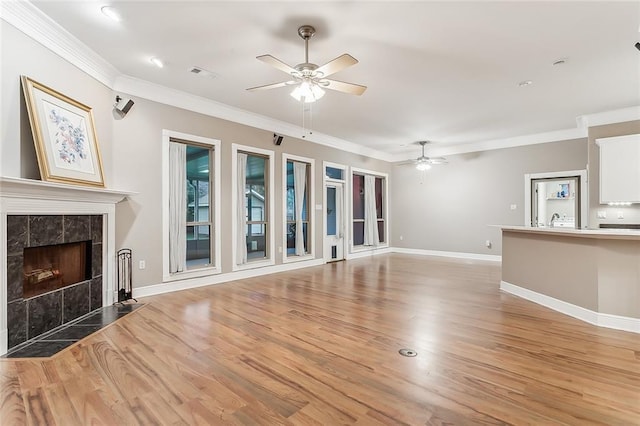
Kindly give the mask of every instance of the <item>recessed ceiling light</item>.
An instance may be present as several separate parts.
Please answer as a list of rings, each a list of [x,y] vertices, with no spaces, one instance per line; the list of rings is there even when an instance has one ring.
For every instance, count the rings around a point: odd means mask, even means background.
[[[112,20],[116,22],[120,22],[121,18],[116,9],[110,6],[105,6],[101,8],[102,13],[106,16]]]
[[[150,62],[160,68],[163,68],[164,65],[162,61],[159,59],[155,57],[152,57],[150,60]]]
[[[523,87],[531,85],[533,82],[530,80],[526,80],[518,83],[519,88],[520,87]]]

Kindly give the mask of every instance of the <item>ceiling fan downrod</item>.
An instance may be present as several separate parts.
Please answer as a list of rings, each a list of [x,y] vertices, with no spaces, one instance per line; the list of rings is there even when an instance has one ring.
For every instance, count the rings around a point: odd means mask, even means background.
[[[315,29],[313,26],[307,25],[303,25],[298,28],[298,33],[300,37],[304,39],[305,45],[305,63],[309,63],[308,50],[308,42],[311,37],[315,34]]]

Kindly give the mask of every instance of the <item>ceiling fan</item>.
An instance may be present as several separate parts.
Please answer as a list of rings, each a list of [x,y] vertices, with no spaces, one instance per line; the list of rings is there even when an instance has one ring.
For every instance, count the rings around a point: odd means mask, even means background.
[[[344,54],[321,66],[309,62],[308,51],[308,41],[315,33],[315,27],[308,25],[298,27],[298,33],[305,43],[305,61],[292,67],[271,55],[261,55],[256,58],[290,75],[292,79],[287,81],[249,88],[248,91],[254,91],[271,89],[288,86],[296,86],[290,95],[299,101],[303,101],[307,103],[316,101],[324,95],[324,88],[350,94],[361,95],[366,90],[366,86],[329,79],[327,77],[350,66],[357,64],[357,60],[349,54]]]
[[[427,141],[420,141],[416,143],[421,144],[422,150],[421,156],[416,159],[406,161],[398,163],[398,165],[410,164],[414,164],[418,170],[422,171],[430,169],[432,165],[437,165],[446,164],[449,162],[443,157],[429,157],[425,156],[425,145],[431,142]]]

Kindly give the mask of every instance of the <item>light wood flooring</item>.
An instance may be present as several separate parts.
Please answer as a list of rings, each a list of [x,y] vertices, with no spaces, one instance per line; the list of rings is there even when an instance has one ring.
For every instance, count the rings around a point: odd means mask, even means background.
[[[498,264],[392,254],[354,260],[146,298],[144,307],[49,359],[0,360],[0,424],[5,425],[38,424],[45,425],[226,424],[270,425],[405,424],[513,424],[640,425],[640,335],[599,328],[499,291],[500,268]],[[402,347],[419,352],[413,359],[398,355]]]

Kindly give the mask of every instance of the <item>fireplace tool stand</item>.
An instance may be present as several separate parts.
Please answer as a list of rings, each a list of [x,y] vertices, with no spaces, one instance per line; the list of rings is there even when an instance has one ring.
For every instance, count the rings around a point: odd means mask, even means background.
[[[136,303],[138,301],[132,297],[132,250],[127,248],[118,250],[117,255],[117,273],[118,295],[118,299],[117,303],[122,303],[123,305],[125,301],[133,299]]]

